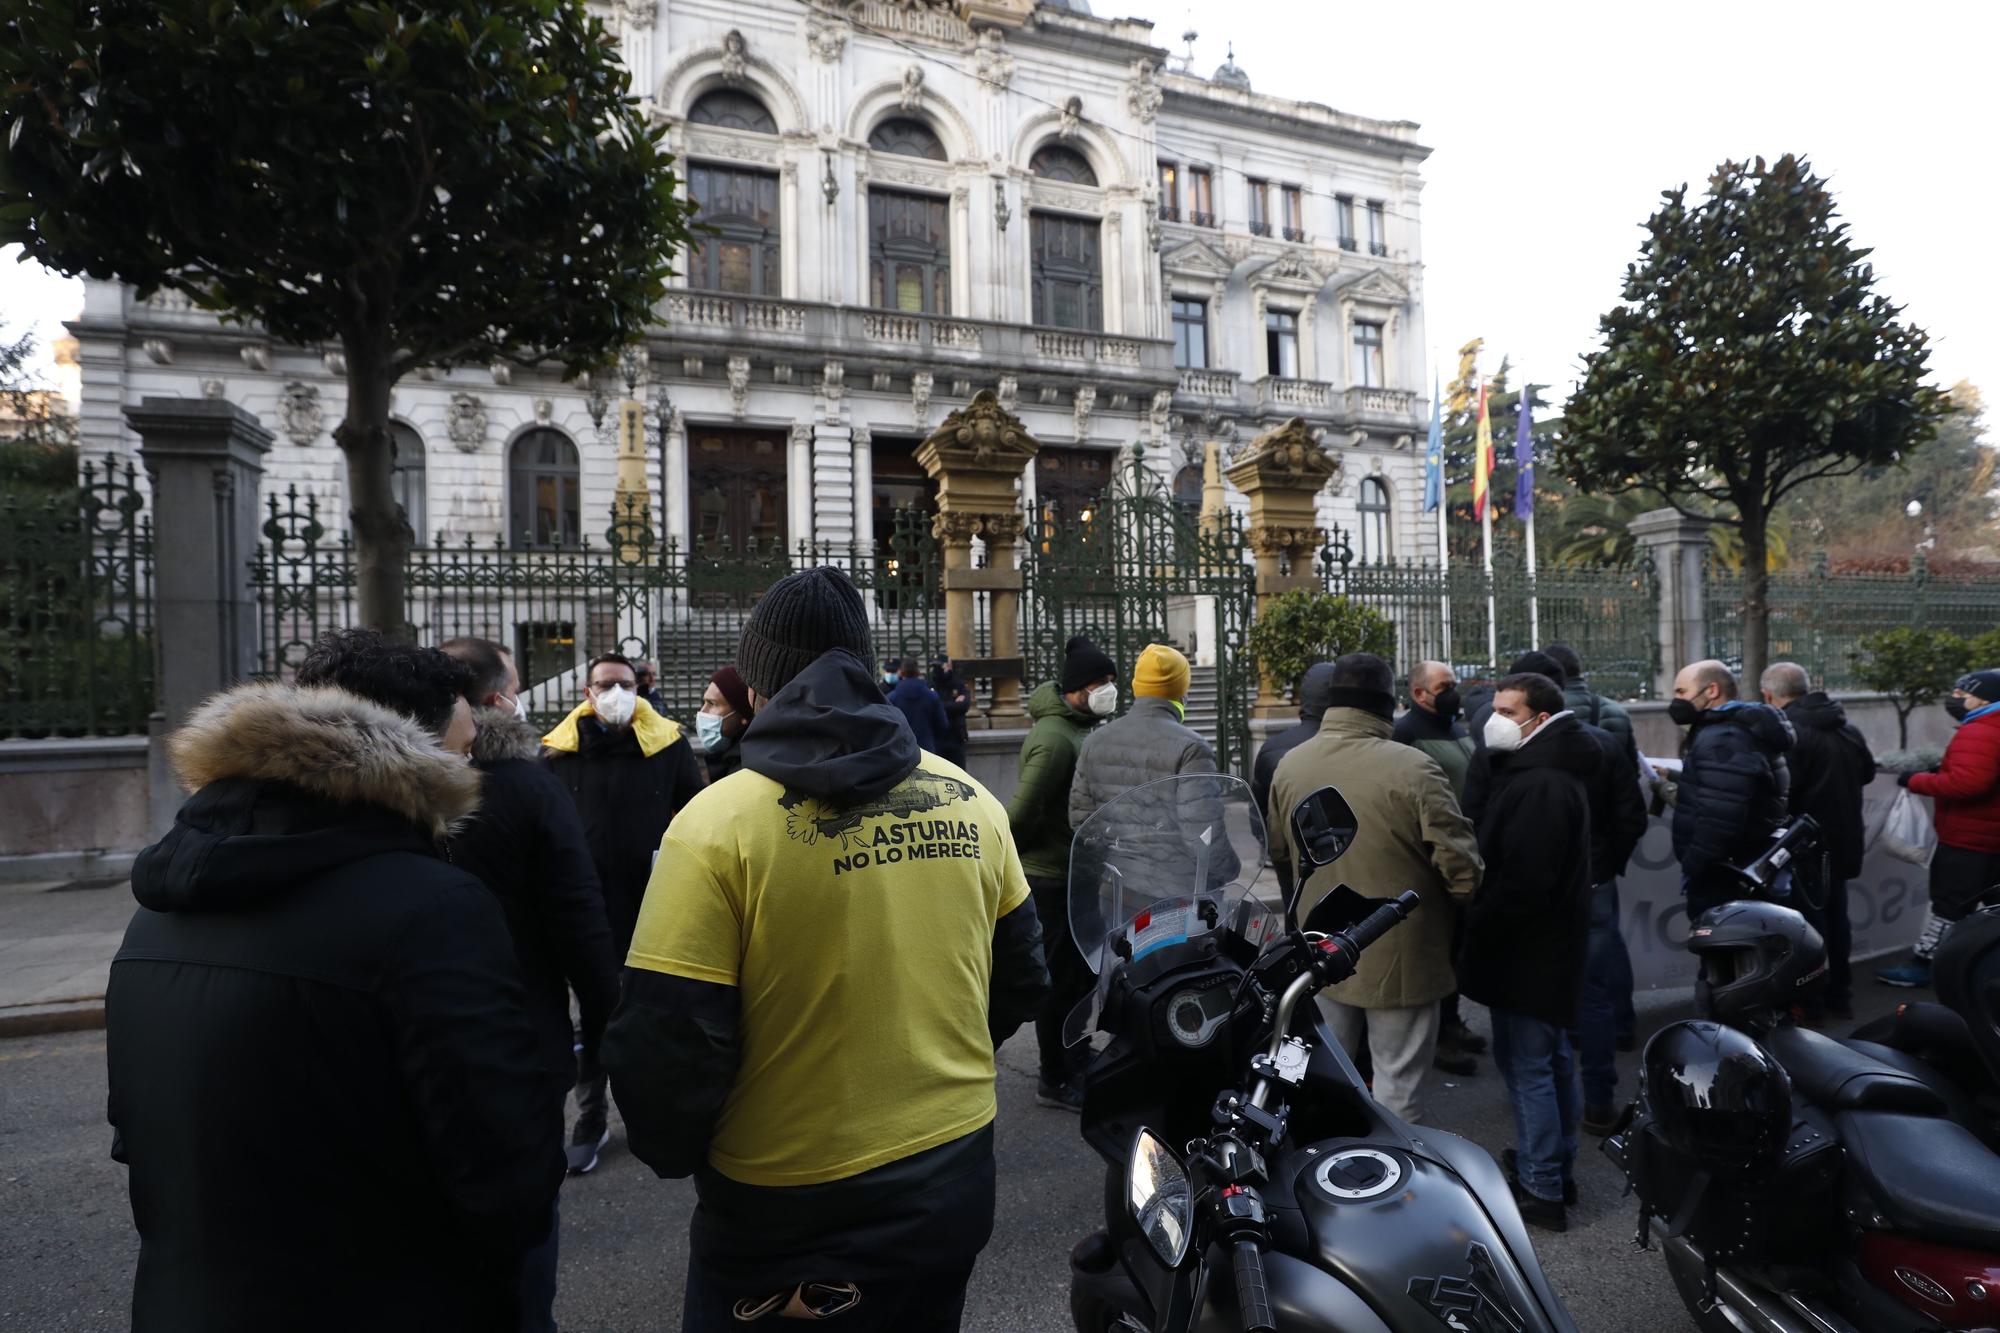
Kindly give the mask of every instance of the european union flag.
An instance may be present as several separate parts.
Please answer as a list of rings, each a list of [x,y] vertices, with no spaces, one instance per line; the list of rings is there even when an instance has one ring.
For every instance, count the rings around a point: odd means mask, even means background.
[[[1433,410],[1429,428],[1425,466],[1425,485],[1422,512],[1438,511],[1444,504],[1443,458],[1441,424],[1441,402],[1436,375],[1434,371]]]

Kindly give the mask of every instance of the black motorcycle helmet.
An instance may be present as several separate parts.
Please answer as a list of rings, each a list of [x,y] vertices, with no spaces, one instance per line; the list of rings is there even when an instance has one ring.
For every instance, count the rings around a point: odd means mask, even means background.
[[[1790,1079],[1782,1067],[1752,1037],[1716,1022],[1696,1020],[1672,1023],[1650,1038],[1642,1055],[1641,1104],[1668,1145],[1685,1156],[1712,1169],[1738,1171],[1774,1160],[1789,1139],[1793,1121]]]
[[[1804,989],[1826,972],[1826,950],[1821,936],[1797,911],[1762,901],[1735,901],[1709,910],[1695,921],[1686,947],[1702,961],[1696,988],[1697,1011],[1704,1017],[1757,1031],[1766,1030],[1799,999]]]

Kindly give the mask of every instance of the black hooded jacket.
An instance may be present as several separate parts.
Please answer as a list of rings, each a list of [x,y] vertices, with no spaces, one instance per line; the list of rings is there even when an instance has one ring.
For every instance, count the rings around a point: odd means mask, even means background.
[[[1685,745],[1672,829],[1673,848],[1682,868],[1684,884],[1707,891],[1732,889],[1736,883],[1726,867],[1742,865],[1765,850],[1770,834],[1787,815],[1790,776],[1786,758],[1794,743],[1793,729],[1783,713],[1762,704],[1737,702],[1704,709],[1692,724]]]
[[[1334,668],[1331,663],[1317,663],[1306,671],[1299,688],[1300,722],[1294,726],[1271,736],[1264,742],[1253,765],[1250,786],[1258,812],[1268,811],[1271,789],[1279,762],[1295,748],[1316,736],[1329,705],[1333,686]],[[1279,834],[1272,832],[1268,834],[1273,844],[1279,840]]]
[[[1864,737],[1848,720],[1841,704],[1817,690],[1787,704],[1784,710],[1794,729],[1795,744],[1787,759],[1791,777],[1789,813],[1811,815],[1822,829],[1835,878],[1852,879],[1861,873],[1865,839],[1862,812],[1864,787],[1875,777],[1876,764]]]
[[[112,966],[106,1008],[112,1154],[128,1165],[132,1213],[141,1241],[131,1320],[134,1330],[500,1329],[517,1326],[520,1256],[546,1234],[564,1167],[560,1102],[550,1095],[502,910],[484,884],[438,856],[447,827],[476,807],[479,776],[407,719],[341,691],[256,685],[221,694],[198,710],[170,743],[177,773],[194,790],[169,835],[139,855],[132,880],[139,906]]]
[[[562,1097],[576,1078],[569,993],[576,992],[585,1048],[593,1051],[618,997],[619,959],[614,957],[603,897],[576,806],[559,781],[537,761],[541,750],[539,732],[504,709],[483,709],[477,716],[479,728],[472,752],[475,767],[484,775],[480,810],[453,832],[450,845],[452,862],[480,878],[499,897],[513,939],[530,1011],[543,1037],[545,1060]]]
[[[1573,716],[1557,715],[1515,752],[1486,752],[1492,779],[1478,828],[1480,852],[1486,866],[1483,882],[1467,909],[1459,976],[1461,993],[1468,999],[1566,1029],[1575,1025],[1585,960],[1592,879],[1590,788],[1604,764],[1604,749]]]
[[[607,1033],[603,1052],[634,1153],[664,1177],[697,1175],[700,1197],[691,1240],[700,1263],[727,1279],[743,1281],[864,1280],[926,1264],[939,1265],[975,1255],[990,1235],[993,1211],[992,1126],[844,1179],[808,1186],[763,1188],[734,1181],[706,1165],[714,1130],[737,1075],[740,1053],[740,988],[628,966],[622,1000]],[[903,784],[920,763],[920,749],[899,709],[885,701],[865,662],[839,649],[822,655],[760,710],[741,741],[745,769],[841,809],[883,797]],[[995,928],[986,1027],[995,1048],[1036,1012],[1048,991],[1038,921],[1030,898],[1000,919]],[[867,1023],[866,1014],[800,1015],[800,1021]],[[800,940],[800,948],[840,948],[841,940]]]

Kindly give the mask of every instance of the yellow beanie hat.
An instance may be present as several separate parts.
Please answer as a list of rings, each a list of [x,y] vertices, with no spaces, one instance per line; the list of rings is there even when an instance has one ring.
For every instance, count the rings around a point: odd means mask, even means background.
[[[1134,695],[1138,697],[1156,697],[1177,701],[1185,699],[1189,688],[1190,666],[1185,656],[1173,647],[1155,643],[1147,646],[1139,657],[1132,682]]]

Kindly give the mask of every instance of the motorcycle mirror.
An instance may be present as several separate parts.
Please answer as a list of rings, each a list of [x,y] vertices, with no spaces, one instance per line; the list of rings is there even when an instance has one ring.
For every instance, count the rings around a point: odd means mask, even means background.
[[[1382,901],[1365,897],[1342,883],[1319,900],[1308,914],[1302,929],[1316,934],[1331,935],[1344,931],[1360,923],[1382,905]]]
[[[1193,1219],[1193,1204],[1190,1180],[1181,1159],[1148,1128],[1138,1129],[1128,1159],[1127,1197],[1132,1216],[1155,1253],[1170,1270],[1179,1268],[1188,1251]]]
[[[1357,834],[1356,816],[1342,795],[1331,785],[1314,791],[1302,800],[1291,814],[1291,828],[1294,845],[1305,862],[1304,872],[1329,865],[1345,854]]]

